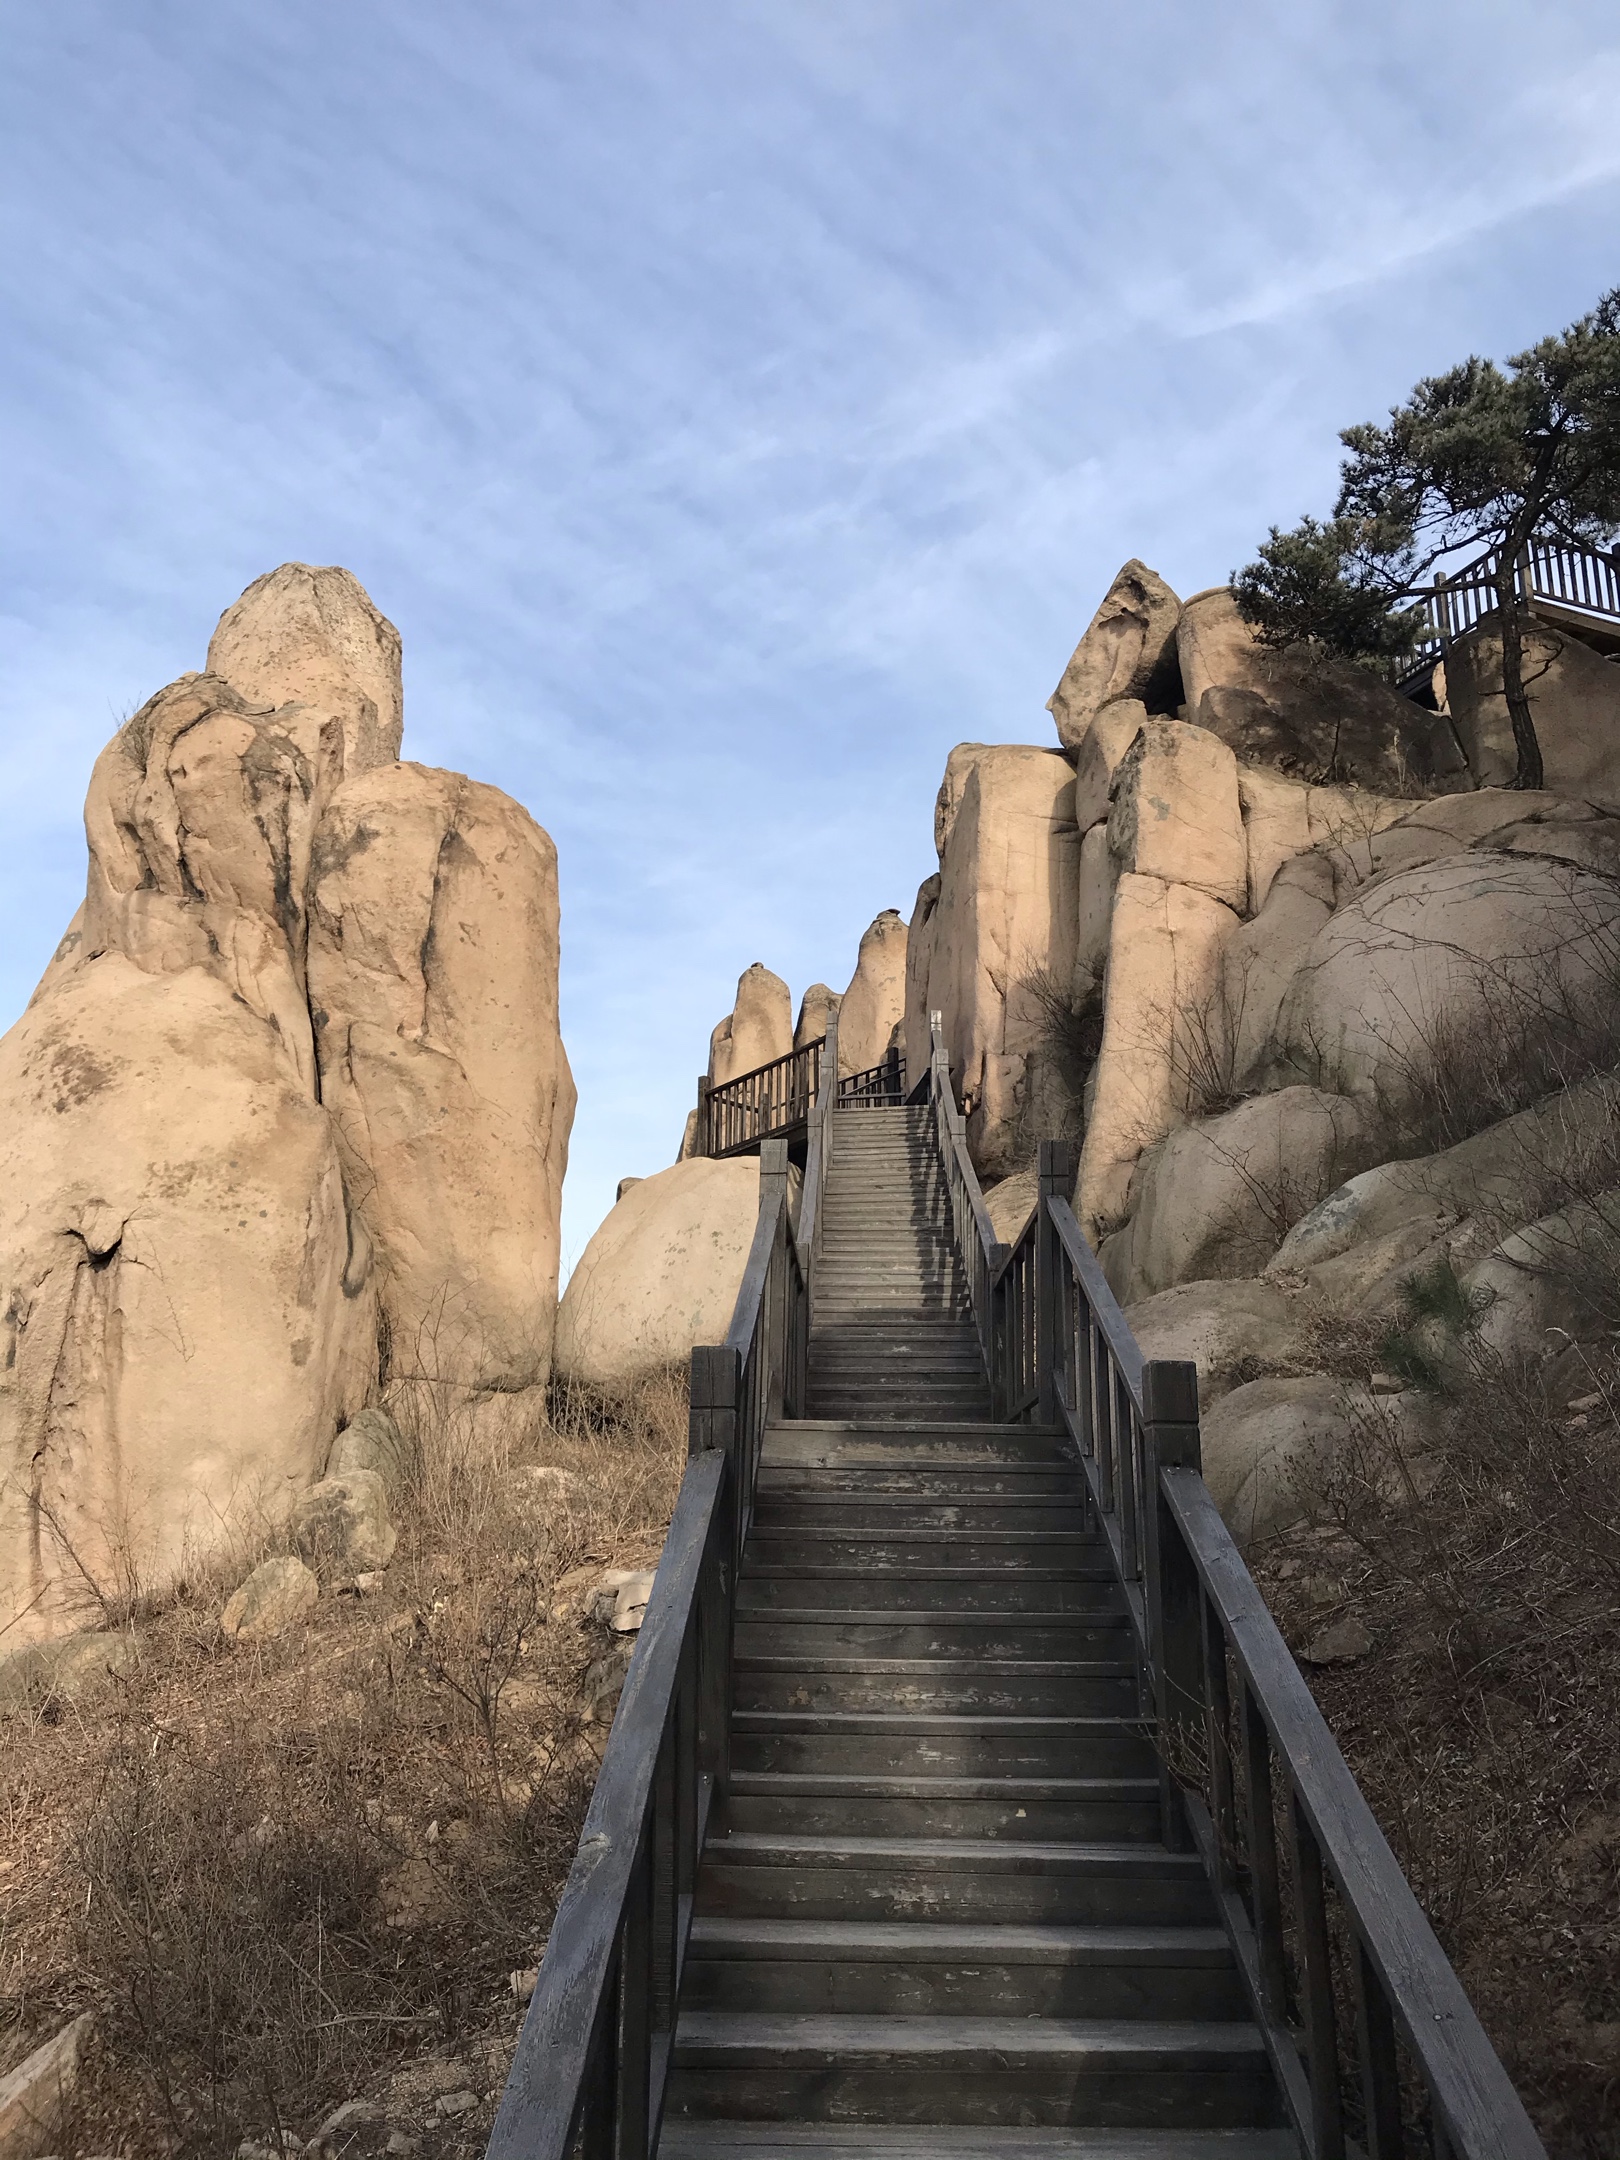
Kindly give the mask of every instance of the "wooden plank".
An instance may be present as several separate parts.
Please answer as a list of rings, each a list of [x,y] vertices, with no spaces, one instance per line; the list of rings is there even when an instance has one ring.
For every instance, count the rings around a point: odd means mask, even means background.
[[[1136,1407],[1141,1412],[1143,1356],[1095,1256],[1084,1237],[1068,1203],[1059,1197],[1048,1203],[1051,1222],[1111,1356],[1126,1383]]]
[[[1160,1475],[1162,1488],[1242,1673],[1253,1695],[1366,1954],[1428,2087],[1438,2118],[1453,2150],[1471,2160],[1545,2160],[1545,2151],[1460,1982],[1419,1906],[1199,1475],[1169,1468]]]

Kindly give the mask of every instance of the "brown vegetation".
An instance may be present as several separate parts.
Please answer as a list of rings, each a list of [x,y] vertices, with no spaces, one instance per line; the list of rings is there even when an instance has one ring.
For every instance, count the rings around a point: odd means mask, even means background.
[[[1475,1349],[1451,1373],[1419,1455],[1404,1453],[1384,1421],[1371,1417],[1315,1498],[1318,1519],[1274,1540],[1255,1569],[1351,1765],[1557,2160],[1597,2160],[1620,2149],[1620,1522],[1620,1367],[1610,1352],[1572,1353],[1539,1379]],[[1312,1668],[1309,1654],[1333,1623],[1358,1622],[1371,1642],[1366,1654]],[[1389,1346],[1369,1333],[1364,1345],[1367,1374]]]
[[[522,2009],[511,1978],[536,1966],[602,1748],[628,1644],[582,1615],[578,1591],[606,1566],[655,1562],[685,1455],[684,1377],[654,1380],[621,1405],[553,1392],[550,1416],[491,1430],[425,1387],[393,1406],[416,1453],[395,1562],[374,1591],[324,1594],[307,1625],[265,1643],[232,1645],[219,1632],[220,1582],[189,1583],[141,1626],[139,1666],[85,1704],[35,1703],[0,1727],[0,2070],[82,2008],[96,2012],[96,2045],[64,2151],[203,2159],[288,2132],[306,2139],[337,2104],[365,2101],[331,2149],[381,2153],[393,2128],[420,2139],[423,2156],[481,2150]]]

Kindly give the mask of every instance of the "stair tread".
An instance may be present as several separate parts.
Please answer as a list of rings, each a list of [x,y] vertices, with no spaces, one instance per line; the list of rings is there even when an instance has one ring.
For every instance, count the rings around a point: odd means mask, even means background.
[[[988,1777],[842,1773],[733,1771],[729,1787],[733,1794],[793,1797],[901,1797],[1006,1799],[1147,1797],[1157,1795],[1158,1781],[1154,1777],[1058,1778],[1019,1776]]]
[[[1163,1846],[1119,1841],[1044,1841],[956,1837],[856,1836],[806,1833],[726,1831],[708,1847],[719,1858],[750,1859],[772,1854],[818,1859],[825,1863],[885,1860],[915,1868],[971,1868],[996,1873],[1080,1869],[1103,1873],[1156,1874],[1203,1879],[1203,1863],[1197,1854],[1173,1852]]]
[[[1003,2069],[1021,2059],[1082,2056],[1097,2062],[1139,2063],[1145,2056],[1165,2066],[1212,2056],[1251,2058],[1265,2050],[1260,2030],[1248,2021],[1084,2020],[982,2016],[885,2016],[686,2009],[679,2015],[675,2040],[677,2054],[688,2061],[697,2053],[810,2054],[844,2064],[864,2059],[926,2056],[933,2059],[985,2058],[988,2066]]]
[[[778,2154],[807,2153],[828,2160],[1298,2160],[1299,2146],[1288,2131],[1252,2129],[1130,2129],[1026,2126],[1013,2128],[822,2123],[788,2123],[673,2118],[666,2120],[659,2144],[660,2160],[704,2160],[711,2154],[730,2156],[730,2160],[768,2160]]]
[[[1060,1964],[1120,1962],[1229,1964],[1233,1955],[1223,1928],[1167,1925],[1150,1927],[893,1920],[871,1921],[699,1916],[691,1925],[690,1954],[769,1958],[793,1951],[822,1953],[846,1961],[890,1962],[980,1959],[1006,1963]]]

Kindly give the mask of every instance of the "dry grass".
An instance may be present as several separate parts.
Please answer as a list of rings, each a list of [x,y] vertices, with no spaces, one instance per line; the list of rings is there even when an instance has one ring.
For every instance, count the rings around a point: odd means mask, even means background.
[[[218,1583],[194,1582],[141,1624],[139,1669],[81,1708],[50,1702],[6,1723],[0,1783],[0,2069],[83,2007],[97,2012],[97,2045],[65,2151],[166,2157],[230,2154],[243,2136],[312,2129],[333,2106],[361,2093],[376,2101],[375,2121],[345,2131],[344,2152],[381,2152],[392,2122],[423,2138],[423,2155],[480,2150],[520,2014],[508,1977],[537,1963],[606,1734],[589,1706],[622,1668],[622,1647],[557,1595],[570,1571],[655,1561],[686,1454],[684,1374],[651,1382],[626,1404],[553,1393],[549,1414],[444,1403],[426,1387],[392,1405],[414,1444],[415,1475],[397,1510],[400,1550],[375,1595],[324,1594],[307,1627],[253,1647],[220,1636]],[[470,2087],[481,2105],[433,2127],[433,2093]],[[565,1478],[525,1476],[544,1464]]]
[[[1452,1375],[1419,1459],[1405,1459],[1385,1426],[1370,1423],[1318,1493],[1319,1519],[1272,1542],[1255,1568],[1293,1647],[1303,1651],[1328,1623],[1354,1615],[1373,1640],[1367,1656],[1312,1673],[1317,1699],[1557,2160],[1606,2160],[1620,2149],[1620,1505],[1620,1373],[1611,1354],[1589,1353],[1584,1372],[1561,1360],[1558,1387],[1475,1351]]]

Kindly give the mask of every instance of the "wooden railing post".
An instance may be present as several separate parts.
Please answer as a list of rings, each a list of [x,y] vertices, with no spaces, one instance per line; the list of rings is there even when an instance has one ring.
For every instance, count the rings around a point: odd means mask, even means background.
[[[689,1419],[689,1458],[715,1448],[727,1453],[735,1467],[740,1381],[740,1357],[734,1348],[722,1345],[695,1347],[692,1353]]]
[[[714,1152],[712,1135],[710,1131],[710,1113],[709,1098],[712,1084],[707,1074],[698,1075],[697,1122],[694,1153],[705,1158]]]
[[[1041,1426],[1052,1426],[1059,1420],[1055,1370],[1062,1330],[1062,1281],[1057,1235],[1051,1221],[1049,1203],[1053,1198],[1070,1201],[1076,1165],[1075,1149],[1070,1141],[1045,1139],[1039,1143],[1037,1181],[1037,1212],[1035,1264],[1035,1339],[1036,1377],[1039,1393],[1036,1415]]]
[[[1162,1829],[1167,1844],[1179,1849],[1187,1843],[1184,1815],[1177,1792],[1172,1757],[1190,1774],[1204,1726],[1199,1586],[1196,1568],[1173,1520],[1162,1488],[1160,1471],[1172,1468],[1201,1471],[1197,1367],[1189,1360],[1145,1360],[1142,1370],[1142,1421],[1144,1456],[1143,1527],[1147,1548],[1145,1569],[1154,1707],[1159,1732]]]

